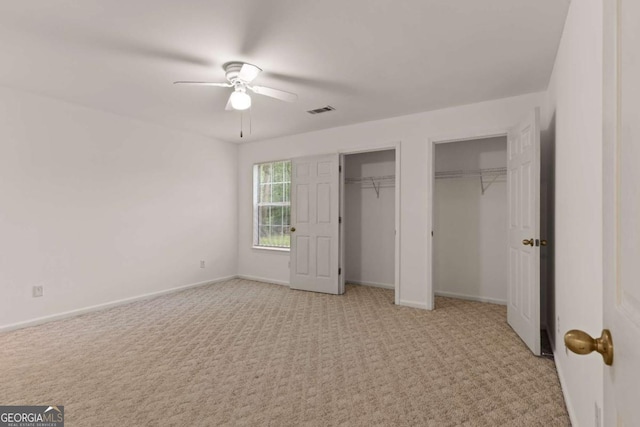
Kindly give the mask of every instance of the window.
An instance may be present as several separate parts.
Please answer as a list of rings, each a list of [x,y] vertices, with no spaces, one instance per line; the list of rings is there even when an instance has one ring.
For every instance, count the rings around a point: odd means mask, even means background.
[[[268,248],[290,248],[290,197],[291,161],[278,161],[254,165],[254,246]]]

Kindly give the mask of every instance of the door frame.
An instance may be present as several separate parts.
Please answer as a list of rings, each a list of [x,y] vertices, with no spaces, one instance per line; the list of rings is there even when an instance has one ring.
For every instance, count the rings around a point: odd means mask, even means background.
[[[427,143],[427,159],[426,163],[429,167],[427,191],[427,245],[427,265],[428,271],[426,285],[426,293],[427,297],[426,306],[427,310],[435,310],[435,304],[434,274],[433,265],[433,260],[434,256],[433,241],[434,213],[435,185],[435,153],[436,145],[454,142],[468,141],[498,137],[508,137],[509,127],[492,129],[464,132],[439,136],[428,138]]]
[[[378,145],[364,146],[337,151],[340,156],[340,164],[343,164],[344,156],[348,155],[365,153],[391,150],[395,150],[395,232],[395,240],[394,281],[394,296],[395,304],[399,305],[401,300],[400,273],[400,249],[401,225],[400,210],[401,196],[400,191],[401,185],[401,141],[385,145]],[[345,226],[341,225],[339,232],[340,245],[341,249],[340,260],[342,271],[342,277],[346,277],[346,269],[344,265],[344,234]],[[344,209],[343,196],[345,192],[344,175],[345,171],[343,171],[340,177],[340,215],[344,217]]]

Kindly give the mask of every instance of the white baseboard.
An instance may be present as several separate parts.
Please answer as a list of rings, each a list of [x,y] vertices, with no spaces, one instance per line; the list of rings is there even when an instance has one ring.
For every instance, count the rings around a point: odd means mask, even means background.
[[[472,296],[468,295],[449,292],[435,291],[435,295],[440,296],[454,298],[469,300],[479,302],[491,303],[496,304],[503,305],[507,305],[507,301],[505,300],[476,296]]]
[[[235,276],[236,278],[248,280],[265,283],[270,284],[275,284],[289,287],[289,282],[287,281],[282,281],[278,280],[259,277],[255,276],[245,275],[240,274]]]
[[[398,305],[408,307],[421,309],[428,310],[428,307],[426,303],[422,302],[404,300],[400,300]]]
[[[167,294],[173,293],[191,288],[217,283],[236,278],[237,276],[233,275],[231,276],[223,277],[180,286],[164,290],[149,293],[105,303],[68,311],[56,314],[50,315],[6,325],[0,326],[0,333],[37,325],[53,321],[76,316],[117,306],[126,304],[137,301],[148,299]]]
[[[394,284],[390,284],[371,282],[358,281],[350,280],[346,280],[347,285],[348,284],[352,284],[366,286],[375,287],[394,290],[395,288]]]

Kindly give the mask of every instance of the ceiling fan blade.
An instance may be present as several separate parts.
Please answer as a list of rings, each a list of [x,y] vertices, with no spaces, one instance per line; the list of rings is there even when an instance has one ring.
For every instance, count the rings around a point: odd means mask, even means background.
[[[232,87],[233,85],[229,83],[221,83],[209,82],[187,81],[176,81],[172,84],[177,84],[196,85],[207,86],[222,87],[229,88],[227,87]]]
[[[244,63],[241,68],[237,77],[240,80],[246,83],[252,82],[259,74],[262,70],[258,67],[252,64]]]
[[[230,111],[230,110],[234,110],[233,106],[232,108],[231,100],[231,96],[230,96],[226,105],[225,110]]]
[[[257,94],[263,95],[274,98],[284,101],[289,102],[294,102],[299,98],[296,94],[280,90],[262,86],[246,86],[252,91]]]

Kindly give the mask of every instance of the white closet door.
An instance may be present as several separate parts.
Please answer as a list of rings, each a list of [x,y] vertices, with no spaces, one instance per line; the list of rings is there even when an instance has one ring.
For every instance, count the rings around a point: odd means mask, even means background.
[[[346,272],[345,263],[346,265],[346,253],[345,228],[345,173],[343,173],[345,165],[345,156],[340,154],[339,159],[339,235],[339,293],[342,294],[345,292]]]
[[[515,127],[508,135],[508,165],[507,169],[509,234],[508,277],[508,296],[507,315],[509,324],[536,356],[540,354],[540,249],[539,245],[540,221],[540,148],[539,111],[537,107],[526,119]]]
[[[291,215],[291,255],[290,288],[295,289],[335,294],[340,294],[339,274],[339,156],[336,154],[292,159]]]
[[[604,367],[604,426],[640,426],[640,408],[638,394],[640,379],[640,188],[640,86],[640,29],[638,25],[640,18],[640,3],[636,0],[605,1],[605,35],[604,136],[604,272],[604,300],[603,304],[604,328],[610,330],[614,351],[612,365]],[[602,372],[597,365],[585,375],[597,376]],[[599,355],[590,355],[598,365],[602,359]],[[594,337],[601,333],[597,330],[586,331]]]

